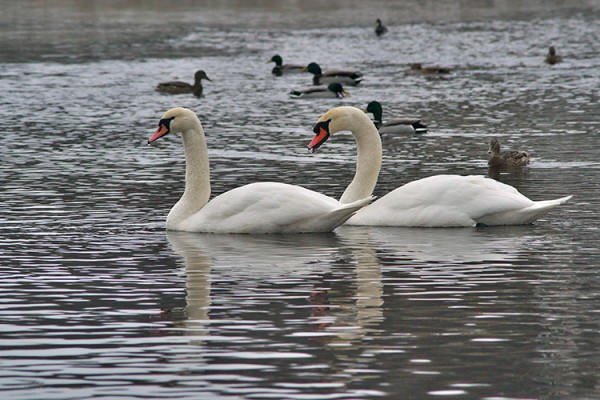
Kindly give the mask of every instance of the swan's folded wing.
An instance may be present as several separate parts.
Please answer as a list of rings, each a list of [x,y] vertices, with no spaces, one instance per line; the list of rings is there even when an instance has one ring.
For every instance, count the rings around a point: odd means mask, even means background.
[[[325,232],[331,231],[344,222],[358,209],[368,203],[370,199],[361,200],[355,204],[342,204],[332,198],[302,187],[280,183],[271,182],[255,183],[237,188],[215,197],[185,223],[186,230],[195,231],[231,233],[258,233]]]

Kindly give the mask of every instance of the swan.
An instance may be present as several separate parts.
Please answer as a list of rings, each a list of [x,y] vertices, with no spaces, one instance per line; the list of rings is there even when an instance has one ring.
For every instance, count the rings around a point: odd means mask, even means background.
[[[319,86],[314,86],[302,89],[293,90],[288,94],[292,98],[338,98],[349,97],[350,95],[343,87],[340,83],[330,83],[327,87]]]
[[[275,76],[280,76],[287,73],[301,73],[304,67],[301,65],[287,64],[283,64],[283,60],[280,55],[276,54],[271,59],[266,62],[271,64],[271,62],[276,63],[272,70],[272,74],[277,75]]]
[[[383,25],[382,21],[378,18],[377,20],[376,18],[376,25],[375,32],[377,36],[381,36],[386,33],[387,33],[388,29]]]
[[[203,92],[203,87],[201,83],[202,79],[205,79],[212,82],[210,78],[209,79],[204,70],[197,70],[194,76],[194,84],[192,85],[186,82],[178,81],[163,82],[158,84],[155,89],[156,91],[172,94],[179,94],[192,93],[199,98]]]
[[[546,54],[545,62],[548,64],[553,65],[559,63],[563,61],[563,57],[557,54],[556,55],[556,50],[554,46],[550,46],[549,49],[547,56]]]
[[[371,101],[364,112],[373,114],[374,119],[374,123],[380,134],[402,134],[427,133],[427,126],[423,124],[421,118],[397,118],[383,122],[382,117],[383,112],[381,104],[377,101]]]
[[[353,86],[357,85],[363,80],[363,73],[356,71],[334,70],[328,71],[323,73],[320,66],[316,63],[313,62],[303,69],[305,72],[309,72],[313,74],[313,84],[317,85],[333,83],[338,83]]]
[[[332,198],[305,188],[284,183],[268,182],[255,183],[236,188],[220,195],[209,201],[211,191],[208,153],[204,132],[200,121],[195,113],[185,108],[174,108],[167,111],[159,121],[158,128],[148,141],[148,145],[171,132],[181,133],[186,161],[185,189],[181,198],[169,212],[166,223],[167,229],[177,231],[223,233],[280,233],[329,232],[347,220],[353,213],[372,200],[371,195],[356,202],[342,203]]]
[[[520,193],[513,187],[483,176],[436,175],[407,183],[360,210],[345,223],[351,225],[434,227],[458,227],[482,225],[513,225],[528,224],[573,197],[569,196],[558,199],[534,202]],[[308,146],[309,150],[313,151],[323,144],[329,137],[339,131],[351,131],[357,145],[357,160],[355,177],[339,199],[343,203],[349,203],[371,195],[375,187],[380,170],[382,157],[382,144],[377,130],[367,115],[355,107],[343,106],[331,109],[320,117],[313,129],[315,136]]]

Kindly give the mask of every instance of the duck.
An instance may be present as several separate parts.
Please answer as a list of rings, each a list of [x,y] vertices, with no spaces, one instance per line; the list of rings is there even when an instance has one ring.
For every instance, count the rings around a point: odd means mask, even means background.
[[[147,140],[150,144],[170,133],[181,134],[186,161],[185,188],[183,195],[170,211],[166,220],[166,230],[176,231],[218,233],[285,233],[330,232],[343,223],[359,209],[373,200],[372,196],[352,203],[342,203],[333,198],[300,186],[277,182],[258,182],[239,187],[218,195],[211,200],[210,170],[206,140],[202,125],[197,115],[189,109],[178,107],[167,110],[159,121],[157,131]]]
[[[351,86],[359,85],[363,78],[363,73],[356,71],[333,70],[323,73],[319,64],[312,62],[304,68],[304,72],[309,72],[313,74],[313,85],[319,85],[333,83],[338,83]]]
[[[203,91],[203,87],[201,83],[202,80],[205,79],[212,82],[210,78],[209,79],[204,70],[199,70],[195,72],[194,79],[194,84],[192,85],[186,82],[179,81],[175,81],[163,82],[158,84],[155,89],[160,92],[172,94],[180,94],[193,93],[194,96],[198,97],[202,96]]]
[[[468,227],[498,225],[516,225],[529,224],[559,205],[568,201],[573,196],[568,196],[552,200],[534,201],[517,191],[514,187],[484,176],[474,175],[467,176],[443,174],[428,177],[406,183],[356,212],[345,224],[350,225],[377,226],[430,227]],[[381,166],[382,154],[382,143],[378,131],[368,116],[358,108],[347,106],[341,106],[329,110],[320,117],[312,129],[315,134],[307,148],[313,152],[327,141],[329,137],[340,131],[351,131],[357,145],[357,160],[354,178],[342,194],[339,202],[350,203],[372,194],[376,185]]]
[[[380,18],[376,19],[376,25],[375,32],[377,36],[381,36],[389,31],[387,27],[383,25],[383,24]]]
[[[556,55],[556,50],[554,46],[550,46],[549,49],[547,56],[546,54],[545,62],[548,64],[553,65],[559,63],[563,61],[563,57],[557,54]]]
[[[427,133],[427,126],[423,124],[421,119],[417,118],[398,118],[382,122],[382,105],[377,101],[372,101],[368,103],[365,113],[371,113],[375,117],[373,121],[380,134],[402,134]]]
[[[410,71],[413,72],[427,74],[449,74],[451,73],[451,69],[447,67],[435,66],[424,66],[420,63],[412,63],[411,66]]]
[[[495,168],[501,170],[508,170],[521,169],[527,166],[530,161],[529,155],[523,151],[501,151],[499,139],[495,138],[492,138],[489,145],[488,155],[489,153],[491,155],[487,165],[491,168]]]
[[[295,99],[302,98],[342,98],[351,96],[343,87],[340,83],[330,83],[327,87],[321,86],[315,86],[301,89],[293,90],[289,93],[290,97]]]
[[[267,61],[267,63],[272,63],[270,62],[276,63],[272,70],[272,74],[279,76],[290,73],[301,73],[304,67],[303,65],[283,64],[283,58],[277,54]]]

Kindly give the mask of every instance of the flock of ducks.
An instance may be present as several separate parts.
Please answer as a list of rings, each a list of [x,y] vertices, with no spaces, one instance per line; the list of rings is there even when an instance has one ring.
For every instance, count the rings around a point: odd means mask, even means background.
[[[254,183],[233,189],[211,199],[209,158],[203,127],[197,115],[191,110],[179,107],[168,110],[159,121],[157,131],[148,139],[148,145],[170,133],[182,135],[186,159],[185,190],[181,198],[172,208],[167,217],[167,229],[179,231],[223,233],[280,233],[329,232],[342,225],[426,227],[452,227],[529,224],[552,209],[569,200],[572,196],[551,200],[533,201],[520,193],[513,187],[483,176],[437,175],[410,182],[377,199],[373,196],[381,166],[382,156],[381,135],[397,133],[427,133],[427,126],[418,118],[390,119],[384,123],[382,104],[372,100],[364,110],[347,106],[332,108],[319,118],[313,128],[314,136],[307,148],[313,152],[339,131],[350,131],[356,141],[357,155],[355,176],[339,200],[297,185],[275,182]],[[291,98],[328,97],[339,98],[349,96],[342,85],[354,86],[360,84],[364,75],[358,71],[331,70],[324,72],[316,62],[305,65],[284,64],[281,55],[275,55],[267,62],[276,64],[271,73],[277,76],[292,73],[308,72],[313,75],[312,86],[290,91]],[[501,172],[522,171],[530,162],[529,154],[521,151],[501,151],[500,142],[495,138],[490,141],[488,166],[494,179]],[[172,94],[191,93],[196,96],[202,96],[202,80],[210,80],[203,70],[197,70],[193,84],[177,81],[159,83],[155,90]],[[424,67],[420,64],[413,64],[410,70],[430,74],[448,74],[451,70],[441,67]],[[551,65],[563,61],[552,46],[545,61]],[[385,34],[387,29],[378,18],[375,30],[377,37]]]

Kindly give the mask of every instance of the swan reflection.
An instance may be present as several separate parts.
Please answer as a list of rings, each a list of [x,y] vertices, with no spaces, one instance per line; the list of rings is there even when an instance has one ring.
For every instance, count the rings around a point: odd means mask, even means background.
[[[330,346],[348,346],[378,331],[384,320],[384,288],[382,275],[386,271],[389,284],[399,275],[417,277],[402,282],[406,286],[420,290],[443,276],[456,282],[487,277],[496,282],[514,278],[514,274],[498,269],[518,262],[520,251],[532,238],[528,233],[513,235],[517,232],[513,226],[509,235],[502,235],[502,228],[491,231],[468,229],[423,229],[367,227],[341,227],[333,234],[275,235],[221,235],[178,232],[167,232],[167,237],[173,249],[184,260],[186,280],[186,318],[181,324],[189,336],[201,336],[200,341],[209,340],[211,331],[218,336],[234,333],[262,339],[258,326],[283,336],[308,338]]]
[[[220,235],[168,231],[166,235],[171,246],[184,262],[186,278],[186,302],[184,328],[187,335],[209,337],[210,326],[217,326],[219,322],[211,321],[211,309],[219,302],[220,314],[224,304],[230,304],[231,300],[223,290],[215,291],[216,283],[229,286],[225,289],[237,297],[236,309],[253,308],[275,318],[269,302],[260,310],[266,300],[286,302],[286,318],[282,321],[270,321],[274,325],[302,325],[303,336],[328,338],[324,342],[338,341],[347,342],[365,335],[382,319],[383,289],[381,278],[381,270],[374,251],[369,245],[365,232],[356,232],[342,241],[334,234],[272,235]],[[342,284],[330,282],[332,274],[343,274]],[[346,281],[346,277],[351,277],[352,282]]]

